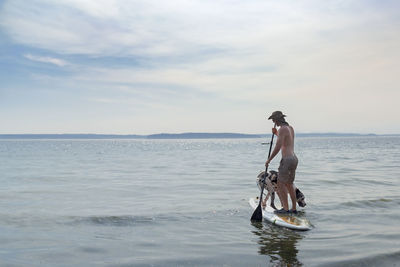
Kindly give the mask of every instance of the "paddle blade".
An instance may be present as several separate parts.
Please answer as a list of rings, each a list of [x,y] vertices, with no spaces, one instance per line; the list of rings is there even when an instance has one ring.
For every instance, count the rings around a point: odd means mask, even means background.
[[[257,208],[255,210],[251,218],[251,221],[256,221],[261,222],[262,220],[262,208],[260,204],[259,204]]]

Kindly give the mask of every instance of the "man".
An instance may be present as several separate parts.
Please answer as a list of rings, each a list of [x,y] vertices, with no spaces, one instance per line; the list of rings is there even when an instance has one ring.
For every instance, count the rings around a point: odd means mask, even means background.
[[[282,157],[278,171],[278,194],[283,208],[274,212],[279,213],[289,213],[287,212],[297,213],[296,206],[296,195],[293,183],[295,178],[295,171],[297,167],[298,160],[294,152],[294,128],[288,124],[285,119],[286,116],[280,111],[276,111],[267,119],[272,119],[276,126],[280,126],[279,131],[274,127],[272,130],[273,134],[277,135],[277,142],[270,156],[264,165],[268,166],[272,159],[281,151],[281,155]],[[288,192],[292,202],[292,209],[289,211],[288,198]]]

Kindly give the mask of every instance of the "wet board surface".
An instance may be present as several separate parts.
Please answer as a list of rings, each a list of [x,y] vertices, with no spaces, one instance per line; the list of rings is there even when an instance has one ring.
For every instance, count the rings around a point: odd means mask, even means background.
[[[274,209],[273,208],[268,205],[270,205],[270,201],[268,199],[266,209],[262,209],[262,215],[264,219],[274,224],[279,226],[284,227],[295,230],[299,230],[304,231],[309,230],[312,228],[310,223],[306,218],[298,217],[300,216],[288,215],[278,215],[274,213]],[[258,206],[259,202],[259,198],[250,198],[249,201],[250,206],[255,210]]]

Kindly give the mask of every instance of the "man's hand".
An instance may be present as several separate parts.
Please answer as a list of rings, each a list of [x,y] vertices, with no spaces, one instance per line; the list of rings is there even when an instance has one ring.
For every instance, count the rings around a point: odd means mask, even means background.
[[[267,168],[270,162],[269,158],[265,163],[265,165]]]
[[[275,127],[273,128],[272,129],[272,133],[276,135],[277,137],[278,135],[278,131]]]

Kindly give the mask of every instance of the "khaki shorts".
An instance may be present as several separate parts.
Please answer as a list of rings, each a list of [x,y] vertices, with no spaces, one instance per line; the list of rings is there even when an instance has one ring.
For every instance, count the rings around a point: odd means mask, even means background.
[[[280,164],[278,171],[279,171],[278,177],[278,181],[285,183],[293,183],[295,178],[295,171],[297,167],[298,163],[298,160],[295,154],[294,156],[285,157],[281,159]]]

